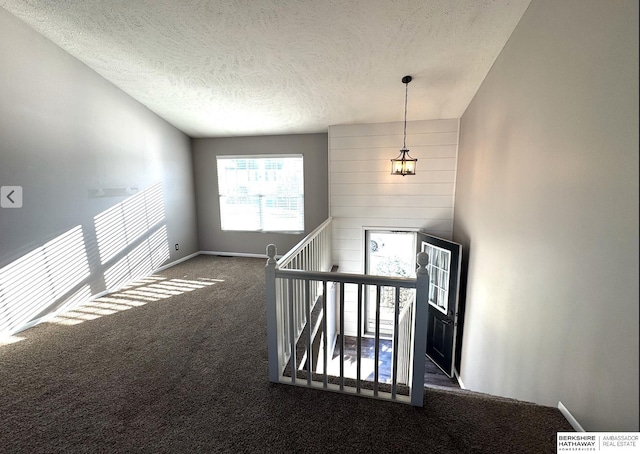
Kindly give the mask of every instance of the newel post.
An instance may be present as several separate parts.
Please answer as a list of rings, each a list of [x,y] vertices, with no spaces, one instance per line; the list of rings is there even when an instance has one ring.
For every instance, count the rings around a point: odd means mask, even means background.
[[[276,270],[277,262],[275,258],[277,250],[275,244],[269,244],[266,248],[266,252],[268,259],[265,268],[265,280],[267,332],[269,375],[269,381],[277,383],[280,381],[278,343],[277,322],[276,280]]]
[[[428,254],[424,252],[420,252],[417,256],[417,262],[419,266],[416,272],[417,276],[416,285],[415,310],[413,333],[412,376],[411,391],[411,405],[419,407],[423,407],[424,395],[424,383],[425,353],[427,337],[427,326],[428,304],[430,278],[427,269],[429,258]]]

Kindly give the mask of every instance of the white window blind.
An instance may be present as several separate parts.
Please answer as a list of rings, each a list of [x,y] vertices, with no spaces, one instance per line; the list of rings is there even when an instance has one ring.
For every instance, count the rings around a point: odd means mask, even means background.
[[[302,155],[262,155],[260,156],[217,156],[218,183],[221,223],[221,230],[248,231],[289,232],[304,232],[304,200],[303,159]]]

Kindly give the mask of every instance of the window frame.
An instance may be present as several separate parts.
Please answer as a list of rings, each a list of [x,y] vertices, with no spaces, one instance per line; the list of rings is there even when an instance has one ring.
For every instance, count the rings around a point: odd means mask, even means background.
[[[304,155],[300,153],[292,153],[288,154],[216,155],[216,166],[218,197],[218,207],[220,219],[220,230],[226,232],[276,233],[281,234],[301,234],[305,232],[305,223],[304,170]],[[298,210],[298,219],[301,223],[301,229],[284,229],[280,230],[271,228],[264,228],[265,218],[264,211],[267,205],[266,197],[275,198],[287,197],[285,193],[276,192],[274,193],[268,193],[263,191],[246,193],[246,194],[240,192],[230,193],[226,187],[223,194],[220,175],[221,167],[221,161],[242,160],[264,160],[293,159],[299,159],[302,167],[302,171],[299,175],[299,182],[300,192],[295,195],[299,199],[300,207]],[[235,197],[239,197],[244,196],[253,198],[258,197],[261,201],[258,205],[258,216],[260,225],[258,229],[250,229],[224,228],[223,207],[222,199],[226,197]],[[258,165],[258,171],[262,172],[259,176],[260,184],[263,184],[270,179],[265,178],[268,170],[266,165]]]

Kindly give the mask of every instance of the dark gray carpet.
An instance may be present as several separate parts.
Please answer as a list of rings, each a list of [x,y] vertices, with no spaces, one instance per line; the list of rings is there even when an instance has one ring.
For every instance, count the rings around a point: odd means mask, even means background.
[[[196,280],[204,278],[224,281],[72,326],[45,323],[19,334],[26,340],[0,347],[0,452],[14,453],[103,452],[185,453],[192,452],[294,452],[555,453],[556,431],[572,430],[557,409],[465,392],[428,389],[424,408],[417,409],[410,406],[283,385],[268,383],[264,297],[264,260],[199,256],[159,274],[168,279]],[[142,298],[163,290],[133,290]]]

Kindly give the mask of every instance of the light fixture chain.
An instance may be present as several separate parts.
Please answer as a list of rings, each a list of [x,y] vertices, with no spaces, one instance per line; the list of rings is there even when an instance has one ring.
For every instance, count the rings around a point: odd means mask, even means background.
[[[403,146],[397,158],[391,160],[392,167],[391,174],[394,175],[400,175],[404,177],[406,175],[415,175],[415,172],[417,159],[413,158],[409,155],[409,151],[406,147],[407,123],[408,99],[408,84],[413,78],[408,75],[402,78],[402,81],[405,85],[404,123],[403,128]]]
[[[407,103],[408,87],[408,83],[409,82],[405,83],[405,96],[404,117],[404,130],[403,145],[403,149],[406,149],[406,128],[407,108]]]

